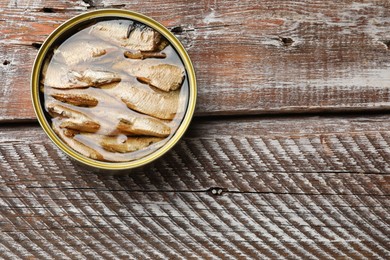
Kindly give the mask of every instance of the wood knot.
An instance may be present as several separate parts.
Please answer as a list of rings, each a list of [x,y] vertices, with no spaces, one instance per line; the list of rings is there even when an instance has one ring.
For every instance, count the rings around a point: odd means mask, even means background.
[[[83,2],[91,6],[94,6],[94,2],[91,0],[82,0]]]
[[[209,189],[208,192],[215,196],[219,196],[223,194],[224,190],[225,189],[217,187],[213,187]]]
[[[42,12],[47,13],[55,13],[54,9],[52,8],[47,7],[43,7],[41,10]]]
[[[178,34],[180,34],[184,31],[182,26],[175,26],[177,27],[173,27],[171,30],[171,32]]]
[[[5,66],[11,63],[10,61],[6,60],[4,60],[3,65],[5,65]]]
[[[39,49],[40,49],[40,48],[42,45],[42,43],[39,43],[35,42],[31,44],[34,48]]]
[[[281,37],[279,38],[283,45],[287,47],[292,45],[294,42],[294,40],[292,38],[288,37]]]
[[[390,40],[385,40],[381,42],[385,45],[388,50],[390,50]]]

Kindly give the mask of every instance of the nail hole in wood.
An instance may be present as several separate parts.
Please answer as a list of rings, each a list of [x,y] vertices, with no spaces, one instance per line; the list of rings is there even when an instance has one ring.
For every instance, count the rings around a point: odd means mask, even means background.
[[[213,187],[208,190],[211,194],[215,196],[219,196],[223,194],[223,189],[221,188],[215,187]]]
[[[35,42],[31,44],[34,48],[38,49],[43,45],[41,43],[37,43]]]
[[[171,30],[171,32],[175,33],[180,34],[183,32],[183,27],[179,26],[175,26],[177,27],[173,27]]]
[[[3,66],[4,64],[5,66],[11,63],[9,62],[11,61],[6,60],[3,62]]]
[[[55,13],[54,9],[53,8],[45,7],[41,9],[43,10],[42,11],[45,13]]]
[[[285,46],[291,46],[294,42],[294,40],[292,38],[288,37],[281,37],[280,40],[283,44]]]

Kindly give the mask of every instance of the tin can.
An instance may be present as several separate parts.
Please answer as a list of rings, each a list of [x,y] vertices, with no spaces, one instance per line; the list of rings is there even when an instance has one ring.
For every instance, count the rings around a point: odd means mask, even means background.
[[[119,172],[148,165],[168,152],[181,138],[189,126],[191,120],[195,109],[197,90],[195,72],[191,61],[185,49],[178,39],[165,27],[151,18],[135,12],[117,9],[104,9],[85,13],[70,19],[61,25],[51,33],[41,46],[34,62],[31,78],[31,90],[33,106],[38,120],[44,131],[56,146],[71,158],[83,165],[100,171]],[[77,152],[67,145],[53,130],[45,114],[42,97],[40,93],[40,89],[41,73],[44,61],[50,50],[60,37],[64,38],[70,31],[74,31],[91,21],[101,19],[129,19],[148,26],[161,34],[171,45],[179,56],[185,68],[188,87],[188,93],[187,102],[183,118],[176,131],[164,145],[151,153],[141,158],[132,161],[124,162],[115,162],[101,161],[89,158]]]

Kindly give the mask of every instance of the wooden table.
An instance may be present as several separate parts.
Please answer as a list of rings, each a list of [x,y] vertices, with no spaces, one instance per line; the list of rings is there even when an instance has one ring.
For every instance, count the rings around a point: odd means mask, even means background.
[[[0,0],[0,256],[5,258],[42,259],[54,258],[65,259],[133,258],[140,259],[180,258],[239,259],[299,259],[390,259],[390,1],[308,0],[175,1],[63,0]],[[50,32],[68,18],[86,11],[108,7],[121,8],[141,12],[157,20],[172,30],[187,48],[195,66],[198,78],[199,92],[196,115],[185,138],[154,167],[118,177],[97,174],[79,167],[51,143],[37,123],[30,100],[29,75],[38,48]]]

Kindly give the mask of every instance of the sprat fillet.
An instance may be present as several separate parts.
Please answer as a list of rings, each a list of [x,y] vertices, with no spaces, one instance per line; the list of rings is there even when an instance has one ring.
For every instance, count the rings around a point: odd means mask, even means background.
[[[116,82],[119,82],[121,79],[119,75],[113,72],[98,70],[87,69],[82,71],[70,70],[63,65],[54,63],[49,65],[47,69],[43,74],[43,78],[41,83],[49,87],[61,89],[84,88],[92,86],[99,86],[105,84]]]
[[[54,131],[67,145],[76,151],[85,156],[96,160],[104,160],[104,156],[95,150],[88,146],[80,142],[79,142],[72,137],[69,137],[66,133],[66,129],[61,128],[58,121],[53,120],[53,122],[52,127]]]
[[[153,144],[163,140],[163,138],[153,137],[126,137],[122,138],[122,136],[107,136],[88,134],[82,134],[85,139],[93,142],[100,145],[103,149],[110,152],[127,153],[137,151],[147,147]]]
[[[103,137],[100,143],[100,144],[105,150],[113,152],[125,153],[137,151],[147,147],[154,143],[158,142],[163,140],[163,138],[149,137],[129,137],[123,142],[118,141],[117,138],[111,137]]]
[[[180,88],[183,82],[184,78],[184,69],[172,64],[167,64],[156,61],[147,60],[143,61],[137,60],[132,60],[128,59],[117,63],[113,67],[114,69],[118,69],[123,71],[127,73],[132,76],[136,77],[140,81],[146,83],[152,86],[164,91],[169,91],[176,90]]]
[[[57,89],[46,87],[45,89],[45,93],[50,96],[64,103],[67,103],[75,106],[86,107],[93,107],[97,106],[99,102],[98,98],[82,89],[71,89],[67,90]]]
[[[47,106],[47,110],[51,116],[55,117],[59,117],[63,119],[59,125],[59,127],[63,128],[67,128],[84,132],[95,132],[99,130],[100,124],[88,116],[78,111],[69,108],[65,106],[54,103],[48,103]]]
[[[85,62],[90,62],[97,58],[117,49],[118,48],[108,43],[100,41],[81,41],[83,42],[75,41],[71,41],[73,42],[66,43],[62,45],[56,50],[55,49],[53,58],[56,62],[60,62],[70,66],[76,65]]]
[[[134,23],[133,21],[124,20],[116,21],[104,21],[100,22],[93,26],[90,30],[90,34],[91,34],[100,38],[131,50],[150,51],[155,51],[163,48],[164,41],[162,35],[151,28],[144,25]]]
[[[105,89],[103,90],[121,100],[131,109],[154,117],[162,119],[172,119],[175,117],[178,107],[180,91],[179,90],[168,92],[161,91],[152,89],[147,86],[138,86],[142,84],[122,81],[114,87]]]

